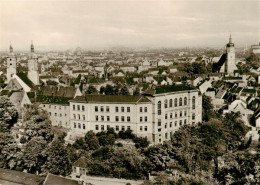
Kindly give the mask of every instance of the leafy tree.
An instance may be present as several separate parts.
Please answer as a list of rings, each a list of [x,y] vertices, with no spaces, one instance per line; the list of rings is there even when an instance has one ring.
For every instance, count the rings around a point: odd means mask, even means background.
[[[87,144],[89,149],[92,150],[98,149],[100,147],[99,144],[98,139],[93,131],[90,131],[86,133],[85,138],[86,144]]]
[[[0,132],[4,132],[9,131],[9,130],[17,121],[18,117],[18,113],[15,107],[10,101],[8,98],[4,97],[0,97]]]
[[[140,90],[137,86],[135,90],[133,93],[133,95],[140,95]]]
[[[102,94],[106,93],[105,92],[105,87],[103,86],[101,86],[100,91],[99,93]]]
[[[202,97],[202,120],[205,121],[209,121],[209,120],[213,115],[213,106],[211,102],[211,97],[207,96],[203,94]]]
[[[87,94],[97,94],[98,92],[96,88],[92,85],[90,85],[87,90],[86,93]]]
[[[106,95],[113,95],[114,93],[114,91],[113,86],[112,86],[108,84],[107,86],[106,84],[105,90],[106,91],[104,91]]]
[[[140,148],[145,148],[149,146],[149,142],[147,138],[139,137],[135,137],[133,140],[135,143],[136,148],[142,147]]]
[[[125,95],[129,95],[130,94],[127,87],[125,86],[121,88],[121,93],[119,94]]]

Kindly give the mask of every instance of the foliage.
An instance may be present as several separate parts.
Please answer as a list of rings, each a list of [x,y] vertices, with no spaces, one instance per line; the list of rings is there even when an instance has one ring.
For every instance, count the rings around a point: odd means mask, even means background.
[[[96,88],[92,85],[90,85],[87,90],[86,93],[87,94],[97,94],[98,92]]]
[[[125,95],[130,95],[129,91],[128,90],[127,86],[125,86],[121,88],[120,94]]]
[[[81,74],[79,74],[76,79],[75,78],[74,84],[79,84],[81,79]]]
[[[204,94],[202,96],[202,120],[205,121],[209,121],[210,119],[211,118],[212,118],[214,114],[213,110],[213,106],[211,102],[211,100],[212,102],[211,97],[207,96]]]
[[[57,82],[53,80],[49,80],[45,83],[47,83],[47,85],[54,85],[54,86],[58,85],[58,82]]]

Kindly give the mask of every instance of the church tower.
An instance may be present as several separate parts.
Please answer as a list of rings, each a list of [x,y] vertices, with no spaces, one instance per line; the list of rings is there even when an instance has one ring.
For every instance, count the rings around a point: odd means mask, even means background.
[[[34,46],[32,42],[31,45],[31,52],[29,56],[28,65],[28,77],[35,85],[39,85],[40,84],[39,81],[38,63],[38,58],[36,54],[34,52]]]
[[[9,52],[9,56],[7,58],[7,83],[9,83],[9,82],[13,77],[16,73],[16,61],[17,63],[15,56],[13,52],[13,48],[10,42]]]
[[[237,69],[235,62],[235,50],[234,43],[232,43],[232,38],[230,33],[229,43],[227,43],[226,48],[226,58],[225,69],[225,73],[229,74],[233,74],[235,69],[236,71]]]

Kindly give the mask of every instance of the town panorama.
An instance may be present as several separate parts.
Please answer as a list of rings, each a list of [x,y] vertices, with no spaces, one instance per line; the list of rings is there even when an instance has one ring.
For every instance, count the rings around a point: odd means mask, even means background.
[[[220,47],[202,46],[179,46],[174,44],[160,47],[133,47],[127,45],[95,48],[96,46],[86,48],[80,44],[72,49],[40,49],[46,42],[39,37],[27,41],[26,45],[17,44],[16,40],[9,41],[0,52],[0,184],[23,185],[71,185],[75,184],[90,185],[126,185],[180,184],[213,185],[260,184],[260,41],[240,45],[235,43],[240,39],[234,29],[234,34],[227,31]],[[206,37],[209,42],[215,38]],[[71,16],[78,13],[72,11]],[[195,18],[187,21],[196,21]],[[122,2],[117,2],[123,7]],[[118,30],[112,30],[118,34]],[[114,15],[110,14],[112,20]]]

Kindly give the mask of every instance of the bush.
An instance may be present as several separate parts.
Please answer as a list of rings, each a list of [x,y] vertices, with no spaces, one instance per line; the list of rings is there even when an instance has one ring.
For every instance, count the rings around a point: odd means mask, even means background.
[[[25,136],[22,136],[20,139],[20,143],[22,144],[26,143],[27,140]]]

